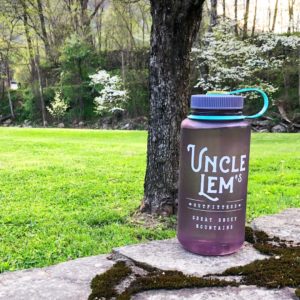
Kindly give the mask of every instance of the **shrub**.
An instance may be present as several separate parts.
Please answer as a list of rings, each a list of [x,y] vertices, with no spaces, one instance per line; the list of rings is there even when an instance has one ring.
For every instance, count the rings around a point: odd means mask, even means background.
[[[50,105],[51,106],[47,106],[47,109],[51,115],[52,116],[57,119],[58,123],[60,121],[62,117],[64,117],[68,108],[68,105],[66,101],[62,97],[61,92],[56,92],[53,103],[52,101]]]
[[[123,111],[126,103],[128,99],[128,93],[122,86],[122,82],[119,76],[115,75],[116,76],[111,76],[108,72],[104,70],[100,70],[95,74],[90,76],[91,80],[91,85],[95,87],[99,94],[94,100],[96,111],[99,115],[103,115],[109,113],[114,113],[118,112]]]

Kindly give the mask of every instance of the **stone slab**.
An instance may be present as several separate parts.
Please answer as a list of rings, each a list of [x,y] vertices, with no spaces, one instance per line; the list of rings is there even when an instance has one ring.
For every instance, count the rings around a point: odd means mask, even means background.
[[[281,213],[259,217],[253,221],[251,225],[254,230],[264,231],[268,236],[272,237],[276,236],[283,240],[292,241],[294,245],[300,242],[300,208],[291,208],[281,212]]]
[[[164,270],[175,270],[180,271],[187,275],[202,276],[210,274],[220,273],[231,267],[245,265],[259,259],[264,259],[268,257],[255,250],[251,244],[247,243],[237,252],[231,255],[225,256],[216,256],[212,257],[208,256],[202,256],[191,253],[182,248],[177,239],[169,239],[167,240],[155,241],[147,243],[135,245],[126,246],[114,249],[114,254],[117,256],[122,256],[138,262],[143,263]]]
[[[62,263],[49,267],[37,269],[33,269],[11,272],[6,272],[0,275],[0,299],[3,300],[51,300],[75,300],[86,300],[91,292],[90,285],[92,279],[98,274],[100,274],[108,270],[114,263],[114,262],[107,259],[107,255],[96,256],[78,259]]]
[[[136,300],[181,300],[185,299],[194,300],[214,300],[218,299],[225,300],[261,300],[259,299],[268,300],[296,300],[297,298],[293,290],[287,288],[283,289],[273,290],[263,288],[259,288],[254,286],[241,286],[239,287],[213,288],[191,289],[185,289],[173,291],[161,290],[153,291],[149,291],[138,294],[131,299]]]

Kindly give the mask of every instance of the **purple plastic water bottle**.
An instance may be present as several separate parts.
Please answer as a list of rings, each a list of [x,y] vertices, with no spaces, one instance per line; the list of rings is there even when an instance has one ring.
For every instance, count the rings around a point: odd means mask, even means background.
[[[251,128],[245,118],[255,118],[261,116],[266,110],[268,106],[268,99],[265,93],[257,89],[246,89],[224,94],[193,95],[191,99],[191,115],[181,123],[181,144],[180,167],[179,194],[178,220],[177,237],[183,247],[189,251],[203,255],[226,255],[237,251],[244,244],[247,188]],[[264,97],[264,108],[255,115],[246,117],[242,115],[244,100],[242,96],[235,94],[250,91],[257,91]]]

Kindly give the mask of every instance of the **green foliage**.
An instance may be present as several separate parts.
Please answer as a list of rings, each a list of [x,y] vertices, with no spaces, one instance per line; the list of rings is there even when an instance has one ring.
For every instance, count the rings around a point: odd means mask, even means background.
[[[148,77],[149,74],[148,69],[144,69],[138,70],[131,69],[126,72],[126,86],[129,95],[129,99],[126,108],[130,116],[134,117],[141,116],[147,116],[149,111],[149,100]]]
[[[23,102],[21,112],[21,114],[19,118],[21,120],[29,119],[31,120],[35,120],[39,119],[39,114],[38,109],[36,103],[39,100],[37,100],[31,87],[26,87],[28,88],[21,89],[20,92],[22,96]]]
[[[97,55],[93,47],[85,40],[73,34],[66,42],[62,50],[60,58],[61,68],[60,84],[63,97],[67,100],[70,105],[70,115],[77,116],[84,118],[89,117],[90,111],[89,107],[93,105],[93,101],[94,95],[92,89],[89,85],[89,75],[94,73],[98,65],[99,59],[97,59]]]
[[[45,266],[75,258],[109,252],[115,247],[153,239],[162,239],[175,236],[175,231],[163,227],[145,228],[144,224],[133,224],[129,218],[137,209],[143,196],[143,185],[145,169],[146,142],[147,132],[35,129],[0,128],[0,179],[1,183],[0,196],[0,271]],[[254,134],[252,139],[247,214],[248,221],[260,215],[275,213],[287,207],[300,207],[300,189],[298,183],[300,179],[299,153],[300,137],[294,134]]]
[[[62,72],[61,77],[63,82],[64,81],[88,80],[88,76],[93,70],[97,62],[96,57],[95,51],[91,45],[87,43],[87,41],[76,35],[72,35],[71,37],[67,39],[61,52],[60,60]]]

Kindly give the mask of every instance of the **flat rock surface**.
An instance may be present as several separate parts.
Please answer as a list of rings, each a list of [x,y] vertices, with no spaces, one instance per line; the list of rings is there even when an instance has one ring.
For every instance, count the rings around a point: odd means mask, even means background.
[[[147,243],[122,247],[114,249],[114,254],[124,256],[135,261],[142,263],[164,270],[175,270],[180,271],[187,275],[203,276],[209,274],[220,273],[231,267],[249,264],[255,260],[268,258],[264,255],[255,250],[251,244],[247,243],[237,252],[231,255],[225,256],[209,257],[211,256],[202,256],[191,253],[182,248],[177,239],[169,239],[167,240],[155,241]]]
[[[274,236],[278,237],[283,240],[292,241],[294,245],[300,242],[300,208],[291,208],[286,210],[285,210],[280,213],[274,215],[270,215],[259,217],[253,221],[251,225],[254,230],[264,231],[269,237],[274,237]]]
[[[70,261],[49,267],[11,272],[0,274],[0,300],[86,300],[91,292],[90,287],[91,280],[98,274],[105,272],[113,266],[114,262],[107,259],[107,255],[100,255]],[[269,257],[256,251],[251,244],[247,243],[237,252],[231,255],[214,257],[195,255],[183,249],[177,239],[169,239],[122,247],[114,249],[114,258],[125,258],[164,270],[175,270],[180,271],[187,275],[202,276],[221,273],[227,269],[236,266],[242,266],[258,260]],[[228,300],[246,300],[253,299],[276,300],[297,299],[293,290],[288,288],[273,290],[251,286],[242,286],[238,287],[189,289],[174,290],[170,291],[165,290],[149,291],[138,294],[132,299],[141,300],[145,299],[156,300],[188,299],[203,300],[213,300],[217,299]],[[288,209],[278,214],[256,218],[252,223],[252,229],[266,232],[271,237],[276,236],[283,240],[294,241],[294,244],[300,243],[300,209]]]
[[[11,272],[6,272],[0,275],[0,299],[3,300],[57,300],[82,300],[86,300],[91,292],[90,283],[95,275],[102,273],[109,269],[114,263],[113,261],[107,260],[107,255],[96,256],[78,259],[62,263],[49,267],[37,269],[33,269]]]
[[[153,291],[149,291],[138,294],[131,299],[136,300],[181,300],[185,299],[196,300],[215,300],[217,299],[226,300],[286,300],[297,299],[293,290],[287,288],[283,289],[273,290],[269,290],[264,288],[260,288],[253,286],[241,286],[239,287],[213,288],[191,289],[186,289],[170,291],[164,290]]]

